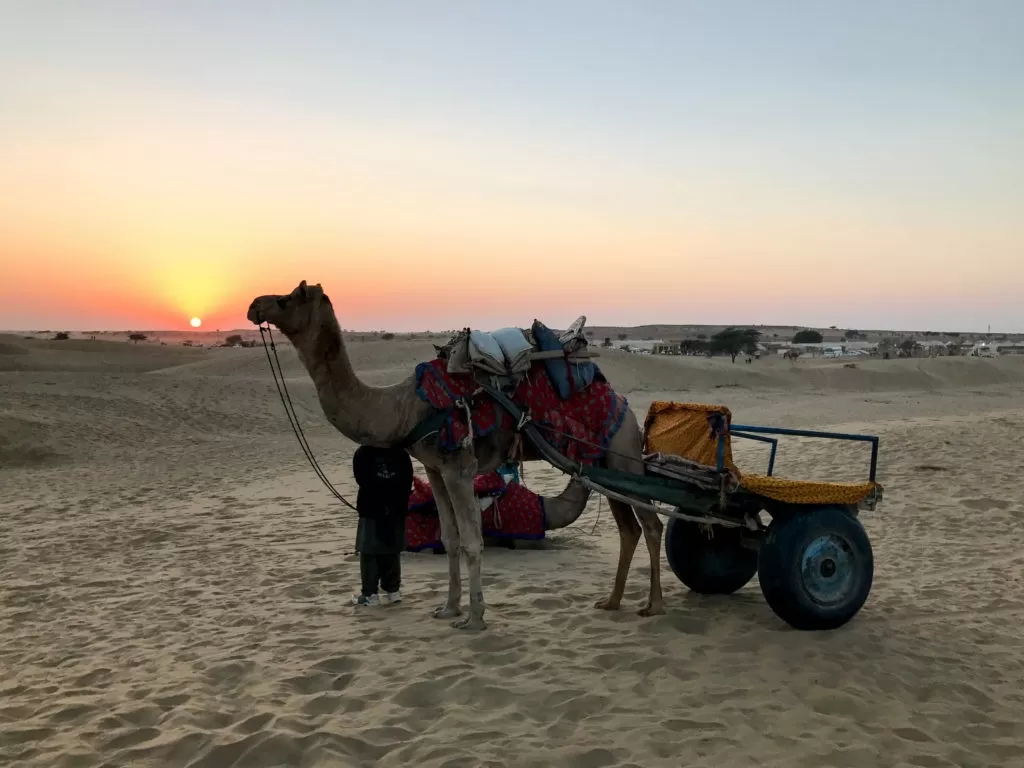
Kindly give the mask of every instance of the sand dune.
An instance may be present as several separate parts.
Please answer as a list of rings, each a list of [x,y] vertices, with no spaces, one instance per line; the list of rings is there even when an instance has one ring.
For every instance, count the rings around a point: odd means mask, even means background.
[[[875,588],[858,618],[835,633],[797,634],[774,617],[754,583],[727,599],[691,595],[665,568],[667,616],[643,620],[633,613],[647,594],[645,558],[636,557],[622,612],[608,615],[590,607],[610,586],[618,544],[607,507],[595,501],[580,522],[526,551],[487,550],[484,559],[490,630],[464,635],[428,618],[446,591],[445,559],[427,553],[405,557],[406,604],[359,615],[346,603],[358,580],[353,521],[319,484],[291,435],[260,349],[198,349],[117,342],[49,342],[2,336],[0,353],[0,764],[24,766],[582,766],[1007,766],[1024,763],[1024,596],[1024,498],[1017,478],[1024,456],[1017,437],[1024,428],[1024,361],[963,359],[863,361],[853,370],[836,363],[642,358],[611,352],[601,358],[602,368],[641,416],[653,398],[726,403],[738,421],[870,431],[881,435],[886,505],[864,518],[876,555]],[[307,379],[286,345],[280,350],[303,426],[322,464],[343,494],[355,492],[347,465],[354,447],[324,422]],[[794,439],[781,447],[777,472],[797,477],[854,478],[864,473],[865,448]],[[352,358],[368,381],[390,384],[432,353],[429,339],[352,342]],[[565,479],[542,464],[530,464],[525,482],[539,492],[560,489]],[[757,469],[767,456],[759,445],[737,446],[740,465]]]

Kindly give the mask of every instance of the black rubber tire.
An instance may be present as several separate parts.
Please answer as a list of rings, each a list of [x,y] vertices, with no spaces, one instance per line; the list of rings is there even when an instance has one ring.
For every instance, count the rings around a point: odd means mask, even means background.
[[[855,616],[867,599],[873,580],[873,554],[869,539],[859,520],[843,507],[829,506],[796,511],[774,517],[760,548],[758,568],[760,587],[767,602],[777,616],[797,630],[829,630],[842,626]]]
[[[684,585],[699,594],[732,594],[748,583],[758,570],[758,552],[741,545],[741,529],[715,526],[712,539],[694,522],[673,518],[668,523],[665,538],[666,558],[671,569]]]

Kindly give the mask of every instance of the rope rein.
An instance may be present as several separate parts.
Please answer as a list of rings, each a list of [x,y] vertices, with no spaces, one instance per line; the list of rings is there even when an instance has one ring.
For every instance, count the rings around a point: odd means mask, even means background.
[[[353,511],[357,511],[356,507],[347,500],[332,484],[318,463],[298,420],[296,412],[285,382],[285,378],[270,327],[261,325],[259,329],[261,337],[273,378],[290,424],[302,450],[315,473],[335,498]],[[270,358],[273,351],[273,359]]]

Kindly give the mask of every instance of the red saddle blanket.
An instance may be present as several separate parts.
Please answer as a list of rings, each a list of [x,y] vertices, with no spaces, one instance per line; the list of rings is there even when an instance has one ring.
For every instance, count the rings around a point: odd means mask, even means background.
[[[494,500],[487,509],[481,511],[483,534],[487,537],[536,540],[543,539],[545,534],[543,498],[516,482],[506,484],[504,479],[497,471],[475,477],[474,488],[477,499],[493,496]],[[415,476],[406,523],[406,550],[415,552],[424,549],[441,547],[440,521],[430,484]]]
[[[528,408],[532,419],[554,448],[571,460],[589,464],[602,458],[611,439],[620,427],[628,406],[626,399],[616,393],[599,373],[587,387],[576,392],[567,401],[560,398],[542,363],[536,361],[513,392],[511,399],[522,408]],[[439,434],[441,448],[456,450],[469,432],[465,410],[455,403],[462,398],[468,399],[478,387],[472,376],[447,373],[445,360],[437,359],[416,365],[417,392],[421,398],[439,410],[451,410]],[[483,392],[471,401],[472,426],[476,437],[486,436],[496,428],[513,429],[515,425],[510,415]]]

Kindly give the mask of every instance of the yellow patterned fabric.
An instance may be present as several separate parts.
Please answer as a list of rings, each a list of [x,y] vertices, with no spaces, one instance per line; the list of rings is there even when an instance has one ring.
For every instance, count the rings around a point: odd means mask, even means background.
[[[725,428],[731,423],[731,413],[726,406],[656,401],[650,405],[644,428],[644,453],[662,453],[676,455],[707,466],[717,467],[717,437],[713,434],[711,421],[716,417],[723,419]],[[725,440],[725,465],[734,470],[731,451],[731,438],[727,436]]]
[[[755,475],[743,475],[741,479],[741,487],[751,493],[778,501],[799,504],[855,504],[869,495],[876,487],[875,483],[868,481],[857,483],[836,483],[794,480],[785,479],[773,476]]]
[[[726,406],[664,401],[656,401],[651,404],[644,424],[644,452],[676,455],[710,467],[717,466],[717,438],[712,427],[716,416],[723,421],[727,429],[731,424],[731,413]],[[797,504],[855,504],[867,497],[879,485],[869,481],[858,483],[832,483],[784,479],[778,477],[741,473],[733,462],[731,451],[731,438],[727,435],[725,441],[724,464],[740,476],[740,485],[748,492],[778,501]]]

